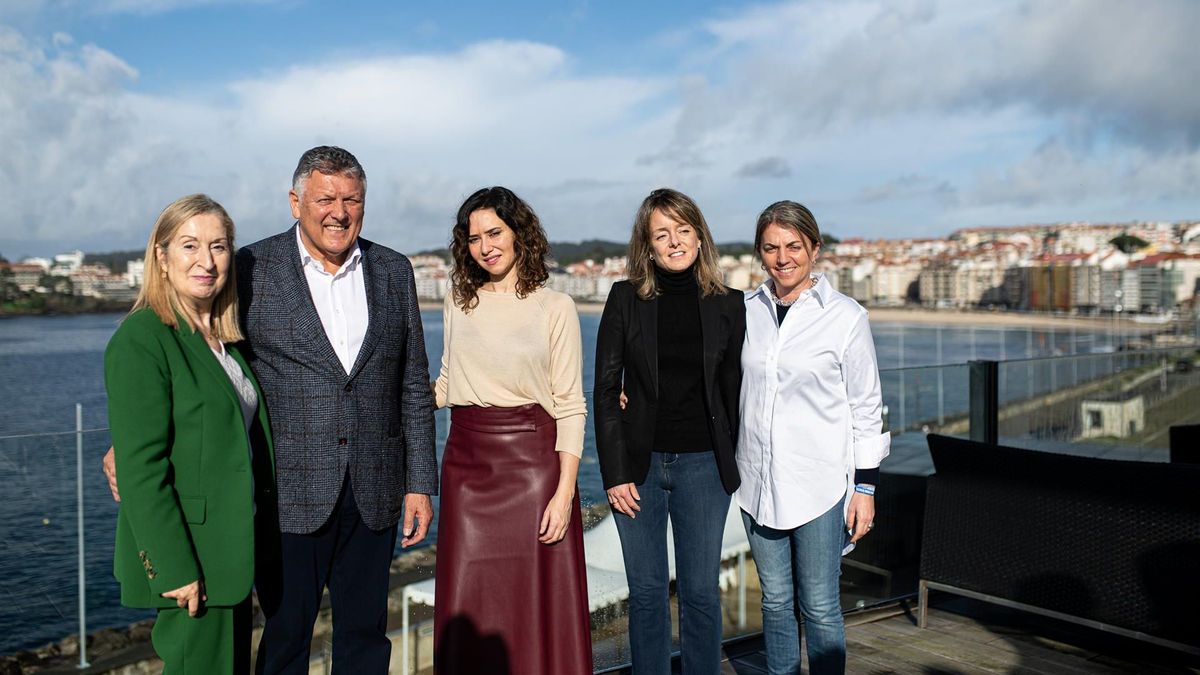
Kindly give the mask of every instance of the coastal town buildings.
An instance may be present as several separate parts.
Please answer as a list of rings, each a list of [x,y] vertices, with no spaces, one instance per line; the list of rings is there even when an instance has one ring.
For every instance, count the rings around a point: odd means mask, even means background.
[[[814,266],[834,287],[869,307],[912,306],[955,310],[976,308],[1083,314],[1088,315],[1122,313],[1161,315],[1197,311],[1196,295],[1200,287],[1200,221],[1111,224],[1072,223],[959,229],[946,238],[867,239],[850,238],[824,246]],[[113,300],[133,300],[145,276],[141,259],[128,260],[121,274],[88,259],[78,250],[47,257],[0,264],[8,283],[22,293],[55,292]],[[626,276],[624,256],[573,261],[553,268],[548,286],[586,302],[604,302],[613,284]],[[444,255],[412,255],[417,296],[425,302],[440,302],[449,291],[451,269]],[[755,289],[767,276],[755,255],[723,255],[718,261],[727,285],[740,289]],[[744,251],[746,245],[731,245]]]

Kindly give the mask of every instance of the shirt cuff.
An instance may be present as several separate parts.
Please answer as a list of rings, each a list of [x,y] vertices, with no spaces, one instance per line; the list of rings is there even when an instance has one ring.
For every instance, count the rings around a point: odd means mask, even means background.
[[[854,438],[853,443],[854,460],[856,469],[866,469],[877,468],[890,452],[890,431],[876,436],[861,438]]]
[[[565,452],[580,458],[582,457],[585,430],[586,414],[581,413],[562,418],[556,419],[556,427],[557,433],[555,449],[558,452]]]
[[[880,469],[877,467],[876,468],[860,469],[856,469],[854,479],[855,484],[866,484],[876,486],[878,485]]]

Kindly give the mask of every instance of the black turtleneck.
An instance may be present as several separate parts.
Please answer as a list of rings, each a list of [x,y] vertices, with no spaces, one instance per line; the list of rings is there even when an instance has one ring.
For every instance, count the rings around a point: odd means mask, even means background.
[[[675,453],[694,452],[712,452],[713,445],[709,427],[703,376],[703,348],[699,307],[699,289],[692,267],[680,272],[667,271],[655,266],[655,278],[660,294],[657,298],[658,360],[658,403],[654,443],[654,451]]]

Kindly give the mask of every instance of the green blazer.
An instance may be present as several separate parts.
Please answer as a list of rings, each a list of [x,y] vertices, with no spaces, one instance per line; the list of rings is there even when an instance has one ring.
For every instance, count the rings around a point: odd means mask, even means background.
[[[114,573],[121,585],[121,604],[139,608],[176,607],[176,603],[160,595],[202,578],[210,606],[233,606],[248,597],[253,583],[256,557],[256,519],[259,549],[275,538],[276,527],[273,447],[262,391],[236,346],[226,345],[258,392],[259,408],[248,438],[238,397],[227,375],[201,335],[180,319],[180,329],[165,326],[151,309],[141,309],[125,319],[108,344],[104,362],[110,426],[115,455],[120,503],[114,555]]]

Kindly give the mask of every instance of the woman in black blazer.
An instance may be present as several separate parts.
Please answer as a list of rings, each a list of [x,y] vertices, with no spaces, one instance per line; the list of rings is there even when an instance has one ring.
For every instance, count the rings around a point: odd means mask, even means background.
[[[739,485],[735,456],[740,378],[740,354],[745,331],[744,294],[723,285],[717,253],[703,215],[692,199],[672,189],[658,189],[645,198],[635,220],[628,253],[628,280],[614,284],[604,309],[597,342],[595,386],[595,425],[601,470],[621,541],[630,593],[630,642],[634,675],[670,673],[671,635],[666,527],[669,515],[674,537],[683,673],[718,673],[722,624],[718,583],[721,543],[731,494]]]

